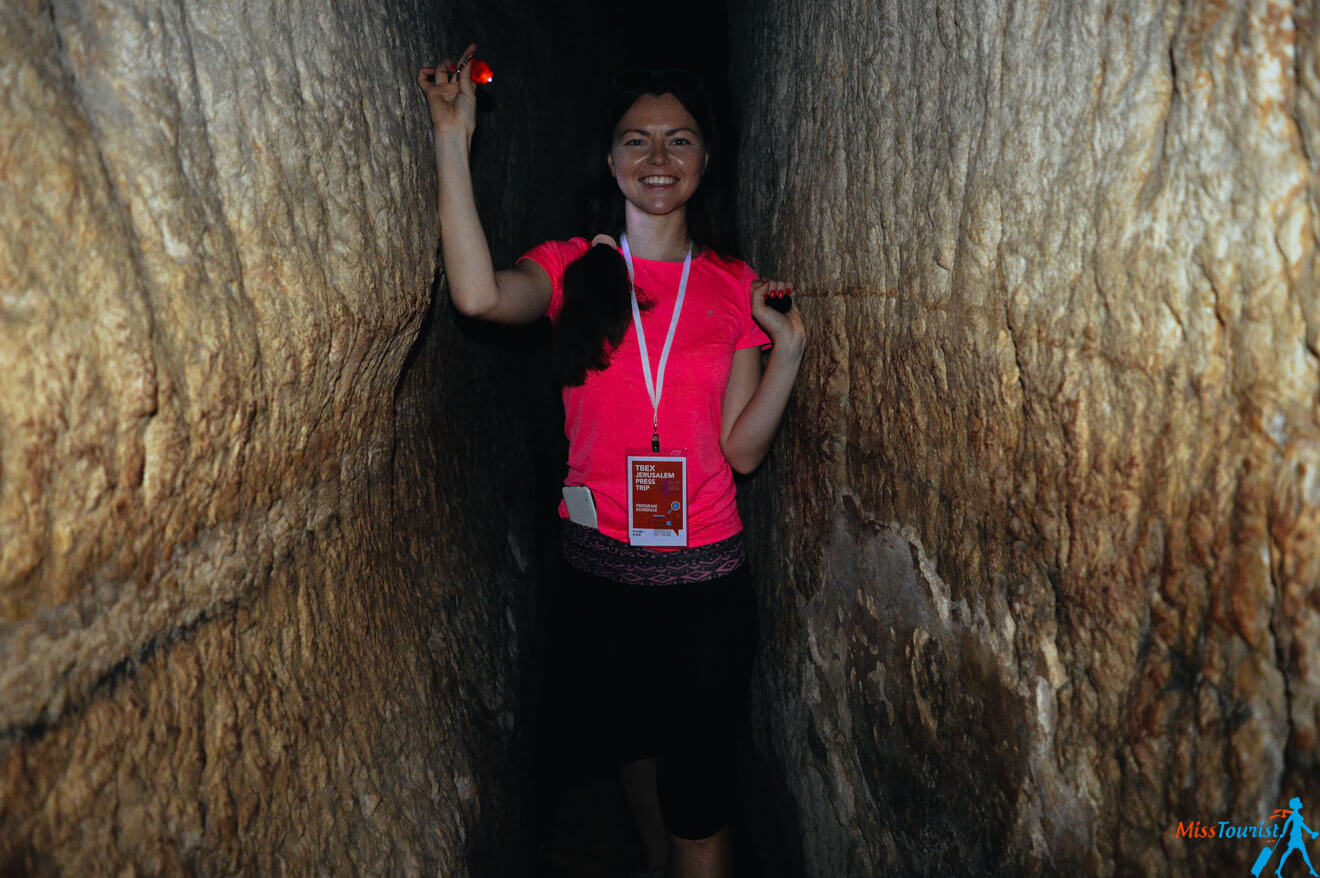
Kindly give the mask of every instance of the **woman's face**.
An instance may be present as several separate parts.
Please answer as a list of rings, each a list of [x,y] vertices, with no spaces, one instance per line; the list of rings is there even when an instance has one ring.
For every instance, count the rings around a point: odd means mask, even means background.
[[[644,94],[636,100],[616,125],[607,163],[625,199],[633,206],[650,215],[663,216],[683,207],[696,191],[705,168],[707,153],[696,121],[677,98],[667,93],[659,96]]]

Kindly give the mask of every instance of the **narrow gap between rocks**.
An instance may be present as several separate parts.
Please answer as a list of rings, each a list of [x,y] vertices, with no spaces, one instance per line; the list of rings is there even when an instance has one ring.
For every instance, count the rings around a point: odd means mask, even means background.
[[[733,214],[737,138],[730,102],[727,12],[723,2],[670,5],[662,10],[581,4],[564,9],[546,38],[562,66],[544,71],[533,91],[563,91],[543,99],[564,106],[564,115],[542,127],[522,128],[516,120],[495,118],[504,110],[497,89],[481,91],[474,169],[481,207],[482,190],[508,204],[508,193],[496,189],[510,185],[534,198],[538,184],[504,178],[500,146],[517,137],[558,160],[552,167],[548,158],[532,166],[537,179],[554,178],[556,197],[536,202],[541,212],[515,242],[491,236],[492,250],[507,259],[541,240],[585,234],[581,212],[587,157],[613,73],[626,67],[679,68],[701,73],[721,127],[724,195]],[[532,869],[543,878],[608,878],[630,874],[642,863],[642,855],[611,760],[604,756],[594,733],[598,718],[608,705],[587,703],[573,682],[560,632],[564,629],[557,583],[558,519],[554,516],[566,452],[557,389],[535,385],[545,403],[535,407],[528,451],[535,462],[537,484],[516,501],[535,504],[538,564],[535,632],[529,644],[524,708],[532,739]],[[488,326],[446,313],[444,320],[454,318],[466,336],[480,344],[542,356],[549,341],[544,326],[520,331]],[[740,878],[762,873],[742,820],[732,828],[740,843],[736,861]],[[482,42],[482,30],[491,24],[480,7],[460,7],[459,35]],[[481,130],[482,125],[498,126],[494,138]],[[499,180],[491,186],[482,176]]]

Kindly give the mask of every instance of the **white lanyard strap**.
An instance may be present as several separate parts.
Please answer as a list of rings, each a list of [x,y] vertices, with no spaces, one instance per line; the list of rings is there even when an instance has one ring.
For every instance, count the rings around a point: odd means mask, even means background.
[[[654,380],[651,373],[648,352],[636,295],[634,266],[626,235],[621,235],[621,244],[632,287],[631,296],[631,306],[646,387],[653,406],[653,429],[652,446],[654,452],[658,452],[658,408],[663,389],[664,377],[668,359],[683,303],[690,270],[692,254],[690,244],[685,258],[673,312]]]

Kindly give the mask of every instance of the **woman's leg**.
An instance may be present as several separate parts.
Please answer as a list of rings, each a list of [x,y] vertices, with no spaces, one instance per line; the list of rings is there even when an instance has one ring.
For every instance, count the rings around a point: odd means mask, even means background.
[[[732,851],[729,829],[725,827],[709,838],[694,840],[671,836],[672,846],[672,863],[669,875],[673,878],[729,878],[732,874]]]
[[[579,713],[579,725],[597,746],[617,762],[620,782],[643,847],[647,868],[660,876],[670,861],[670,844],[661,815],[656,786],[656,744],[660,698],[650,656],[655,652],[654,635],[645,623],[651,619],[644,595],[631,586],[605,580],[564,564],[566,650],[571,653],[573,689],[587,707]]]
[[[666,831],[662,817],[656,783],[656,757],[619,763],[619,775],[631,813],[643,843],[647,867],[651,869],[662,869],[670,863],[670,838]]]
[[[600,701],[606,712],[604,727],[618,766],[619,777],[633,821],[641,841],[648,875],[661,875],[670,862],[670,844],[663,820],[656,786],[658,740],[661,734],[663,703],[655,659],[666,632],[655,626],[654,594],[634,586],[599,580],[601,613],[592,635],[602,640],[601,667],[604,687]]]
[[[728,825],[737,808],[736,745],[745,720],[746,697],[756,640],[755,601],[750,578],[745,568],[723,579],[695,584],[678,617],[670,617],[671,642],[680,646],[670,655],[672,675],[668,679],[664,728],[658,762],[658,792],[666,827],[671,837],[671,875],[680,878],[732,875],[732,845]]]

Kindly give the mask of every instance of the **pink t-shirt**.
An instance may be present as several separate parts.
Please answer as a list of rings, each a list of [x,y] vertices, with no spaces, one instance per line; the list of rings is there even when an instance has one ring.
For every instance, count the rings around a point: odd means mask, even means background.
[[[703,251],[692,260],[685,299],[669,357],[659,407],[659,429],[662,453],[681,447],[688,458],[688,545],[701,546],[729,538],[742,530],[732,472],[719,446],[723,400],[735,349],[769,346],[770,340],[750,316],[750,286],[756,275],[746,263]],[[627,542],[627,453],[651,453],[652,407],[643,375],[635,328],[631,324],[605,371],[589,371],[583,386],[562,388],[569,456],[565,485],[586,485],[592,489],[600,532],[612,538]],[[640,314],[654,379],[677,295],[683,264],[634,258],[638,298],[656,303]],[[545,270],[554,284],[547,315],[555,322],[562,306],[564,269],[591,247],[584,237],[564,242],[543,242],[520,258],[530,258]],[[569,517],[561,502],[559,516]]]

